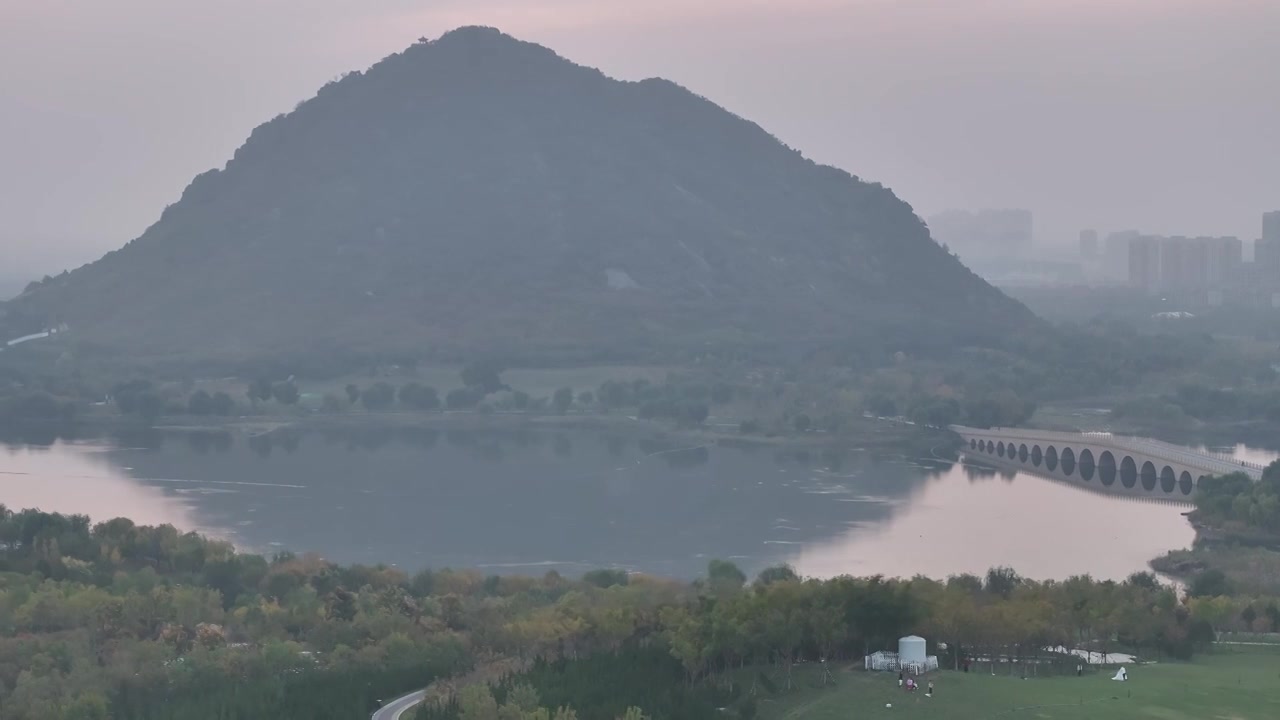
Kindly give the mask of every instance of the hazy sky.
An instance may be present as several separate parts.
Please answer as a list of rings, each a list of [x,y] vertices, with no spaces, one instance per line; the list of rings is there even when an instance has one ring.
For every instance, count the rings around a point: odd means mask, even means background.
[[[466,24],[488,24],[624,79],[668,77],[754,121],[811,157],[892,187],[924,216],[945,208],[1024,207],[1034,210],[1039,241],[1068,242],[1085,225],[1107,230],[1130,227],[1170,234],[1236,234],[1249,242],[1260,233],[1260,212],[1280,207],[1280,0],[0,0],[0,274],[52,272],[89,261],[141,233],[197,172],[223,164],[256,125],[293,106],[343,71],[365,67],[417,40]]]

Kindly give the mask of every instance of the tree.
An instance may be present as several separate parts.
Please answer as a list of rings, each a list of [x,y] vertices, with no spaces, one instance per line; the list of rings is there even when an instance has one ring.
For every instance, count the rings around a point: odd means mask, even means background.
[[[565,414],[573,403],[574,395],[572,388],[564,387],[555,391],[552,402],[553,406],[558,414]]]
[[[212,396],[212,414],[223,417],[232,415],[235,410],[235,403],[232,397],[226,392],[219,391]]]
[[[537,690],[528,684],[517,684],[508,691],[504,705],[512,707],[520,712],[519,717],[523,719],[526,714],[538,711],[540,704],[540,699]]]
[[[879,417],[892,417],[898,415],[898,409],[894,399],[884,392],[876,391],[867,395],[863,403],[864,407],[870,412]]]
[[[1012,568],[1004,567],[993,567],[987,571],[985,588],[988,593],[995,594],[1007,599],[1022,582],[1022,578]]]
[[[698,402],[687,402],[681,407],[680,419],[687,424],[694,426],[701,425],[709,417],[709,408],[706,403]]]
[[[406,407],[417,410],[426,411],[438,409],[441,403],[437,390],[433,387],[423,385],[414,381],[401,387],[399,394],[400,403]]]
[[[279,403],[283,405],[295,405],[300,399],[300,394],[296,384],[291,381],[276,382],[272,387],[271,396]]]
[[[501,380],[500,376],[503,369],[499,364],[489,361],[478,361],[464,367],[460,374],[465,387],[479,392],[482,397],[503,390],[510,389]]]
[[[708,565],[708,579],[711,586],[735,590],[740,590],[746,582],[746,576],[737,565],[729,561],[718,559],[712,559]]]
[[[1280,607],[1273,601],[1266,606],[1263,612],[1270,624],[1270,631],[1275,632],[1280,631]]]
[[[475,408],[483,397],[478,390],[467,388],[459,388],[451,391],[446,395],[445,402],[446,407],[451,410],[459,410]]]
[[[273,384],[268,378],[257,378],[250,383],[246,391],[246,395],[255,406],[259,401],[264,402],[270,401],[273,395]]]
[[[343,588],[339,587],[332,592],[326,600],[326,613],[328,617],[344,622],[350,622],[355,619],[357,612],[357,595]]]
[[[147,391],[138,395],[136,399],[136,407],[137,413],[142,419],[148,423],[152,423],[163,414],[165,405],[163,398],[157,392]]]
[[[617,569],[597,569],[586,572],[583,576],[583,581],[589,584],[602,588],[606,588],[614,586],[624,586],[628,584],[629,576],[625,570]]]
[[[487,685],[481,684],[473,684],[463,689],[458,697],[459,715],[459,720],[499,720],[498,705]]]
[[[1222,570],[1214,568],[1203,571],[1194,577],[1187,590],[1189,597],[1211,597],[1232,595],[1231,584]]]
[[[344,387],[348,403],[354,405],[361,397],[361,390],[356,384],[348,384]]]
[[[790,565],[786,564],[768,567],[760,572],[755,582],[755,586],[762,587],[778,582],[784,582],[795,581],[799,579],[798,575]]]
[[[1134,572],[1127,577],[1126,582],[1131,585],[1149,590],[1154,590],[1159,588],[1160,584],[1159,580],[1155,574],[1150,572]]]
[[[188,401],[188,412],[192,415],[202,416],[213,414],[214,410],[214,404],[213,397],[207,392],[203,390],[199,390],[191,395]]]
[[[1257,610],[1250,603],[1240,612],[1240,617],[1244,624],[1244,627],[1248,630],[1252,630],[1254,623],[1258,616]]]
[[[394,386],[385,382],[378,382],[361,392],[361,401],[367,410],[374,411],[384,410],[390,407],[395,402],[396,390]]]
[[[953,398],[937,397],[923,397],[913,402],[907,411],[908,417],[915,423],[928,426],[944,428],[960,420],[961,410],[958,401]]]

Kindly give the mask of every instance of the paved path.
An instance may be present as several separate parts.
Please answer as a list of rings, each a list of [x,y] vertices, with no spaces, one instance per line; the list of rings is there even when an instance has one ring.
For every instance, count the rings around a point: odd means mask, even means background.
[[[411,710],[417,706],[423,699],[425,695],[425,690],[420,690],[390,701],[371,716],[371,720],[408,720]]]

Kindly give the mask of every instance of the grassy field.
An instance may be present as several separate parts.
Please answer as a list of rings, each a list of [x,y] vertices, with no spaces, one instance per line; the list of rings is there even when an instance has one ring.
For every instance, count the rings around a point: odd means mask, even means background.
[[[809,668],[799,679],[800,691],[760,703],[761,720],[831,720],[895,718],[906,720],[941,717],[950,720],[983,720],[990,718],[1057,720],[1111,720],[1152,718],[1162,720],[1273,720],[1280,717],[1280,648],[1234,646],[1219,649],[1190,663],[1166,663],[1131,667],[1129,682],[1110,681],[1111,672],[1099,672],[1081,677],[1061,677],[1023,680],[980,673],[941,672],[932,674],[936,687],[935,697],[925,697],[923,690],[908,694],[896,688],[896,674],[847,670],[836,675],[836,684],[819,689],[817,672]]]

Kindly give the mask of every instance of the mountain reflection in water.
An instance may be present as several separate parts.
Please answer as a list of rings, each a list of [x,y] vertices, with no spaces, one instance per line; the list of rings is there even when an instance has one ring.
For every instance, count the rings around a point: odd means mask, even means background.
[[[1110,498],[1032,476],[869,453],[727,444],[708,446],[672,439],[596,431],[433,430],[419,429],[318,432],[281,431],[253,436],[228,432],[150,433],[91,442],[57,442],[47,448],[15,443],[0,451],[0,501],[9,506],[89,514],[96,520],[125,515],[145,524],[164,522],[229,538],[243,548],[260,552],[313,551],[339,562],[392,563],[410,570],[426,567],[469,567],[497,573],[557,570],[568,574],[607,565],[684,578],[698,576],[711,558],[731,558],[751,574],[771,564],[790,562],[804,575],[870,574],[943,576],[1007,564],[1026,575],[1044,578],[1089,573],[1097,577],[1124,578],[1164,551],[1189,545],[1194,534],[1177,507]]]

